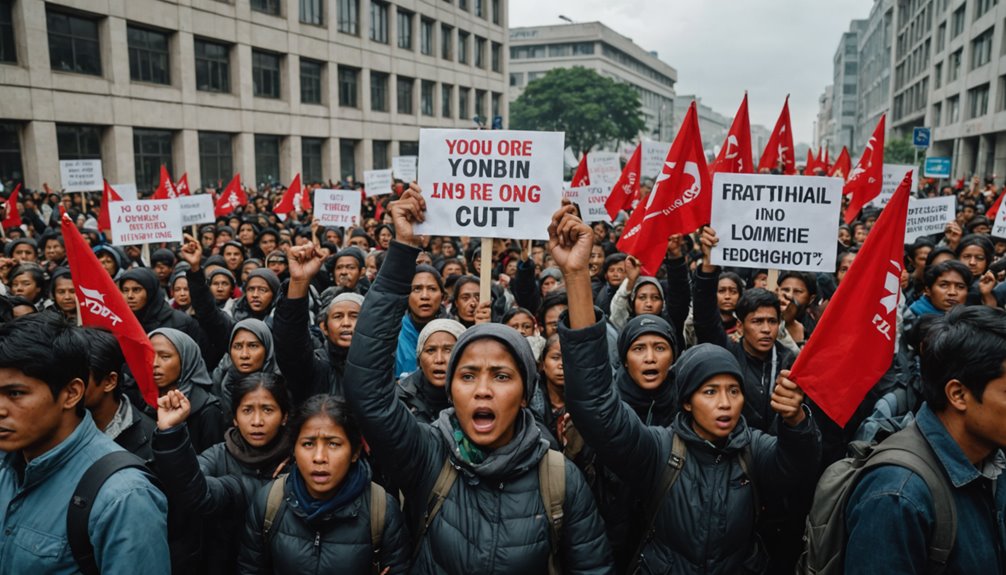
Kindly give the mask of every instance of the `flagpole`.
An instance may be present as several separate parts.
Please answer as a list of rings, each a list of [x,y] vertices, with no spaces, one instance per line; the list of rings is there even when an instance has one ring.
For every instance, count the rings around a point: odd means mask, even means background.
[[[490,301],[491,287],[491,281],[492,251],[493,239],[488,237],[482,237],[481,242],[480,273],[480,303]]]
[[[775,268],[767,270],[767,290],[771,292],[775,292],[778,286],[779,269]]]

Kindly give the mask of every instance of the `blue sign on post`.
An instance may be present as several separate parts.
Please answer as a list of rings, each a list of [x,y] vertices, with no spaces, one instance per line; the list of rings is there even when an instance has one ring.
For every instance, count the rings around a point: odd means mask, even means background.
[[[927,127],[915,127],[913,130],[913,145],[917,148],[924,149],[930,147],[931,133],[931,129]]]
[[[928,157],[925,159],[924,170],[924,177],[950,178],[951,172],[951,157]]]

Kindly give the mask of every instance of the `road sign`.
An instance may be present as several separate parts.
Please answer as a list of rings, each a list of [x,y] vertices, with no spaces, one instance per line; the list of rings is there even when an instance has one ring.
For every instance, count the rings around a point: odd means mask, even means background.
[[[928,157],[925,159],[924,170],[924,177],[949,178],[951,174],[951,157]]]
[[[930,146],[931,136],[931,129],[927,127],[915,127],[913,130],[913,144],[916,148],[925,149]]]

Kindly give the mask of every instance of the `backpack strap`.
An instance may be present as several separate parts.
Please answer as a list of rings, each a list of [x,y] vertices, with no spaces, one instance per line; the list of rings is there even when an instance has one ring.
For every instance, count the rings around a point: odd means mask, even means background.
[[[373,557],[372,561],[373,571],[374,575],[380,575],[381,571],[380,558],[382,546],[387,507],[387,496],[384,488],[378,484],[372,482],[370,490],[370,532],[373,551]]]
[[[427,510],[423,519],[423,523],[418,532],[415,541],[415,546],[413,552],[413,559],[417,556],[426,533],[443,504],[453,484],[457,477],[457,469],[453,466],[448,455],[445,460],[427,500]]]
[[[271,541],[271,537],[273,532],[272,527],[277,521],[277,516],[283,503],[285,486],[287,475],[284,474],[275,479],[270,486],[267,497],[266,504],[266,508],[263,523],[263,535],[267,543]]]
[[[742,471],[747,477],[751,484],[754,503],[755,519],[755,523],[757,524],[761,509],[757,486],[755,481],[753,457],[752,451],[749,443],[743,447],[739,455],[738,461]]]
[[[550,548],[548,570],[548,575],[560,575],[559,552],[564,515],[563,506],[565,498],[565,458],[562,453],[550,449],[540,461],[538,466],[539,484],[542,500],[549,518]]]
[[[672,433],[672,450],[661,478],[661,482],[657,490],[652,493],[647,508],[646,514],[645,532],[639,543],[634,556],[626,573],[633,573],[637,571],[644,547],[652,538],[655,532],[655,520],[663,501],[678,478],[684,466],[687,456],[687,448],[683,439],[678,434]]]
[[[89,466],[79,481],[72,495],[66,516],[66,527],[68,542],[74,559],[83,575],[99,575],[100,571],[96,561],[94,549],[89,537],[88,526],[91,510],[101,488],[110,477],[121,470],[132,468],[141,470],[154,485],[159,487],[159,483],[149,472],[141,458],[127,451],[116,451],[103,456]]]

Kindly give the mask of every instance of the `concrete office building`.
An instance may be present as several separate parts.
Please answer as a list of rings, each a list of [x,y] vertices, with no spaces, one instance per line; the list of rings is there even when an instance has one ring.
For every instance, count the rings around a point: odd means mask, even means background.
[[[832,129],[831,137],[832,145],[836,151],[845,146],[853,153],[857,126],[857,108],[859,96],[859,37],[866,24],[866,20],[853,20],[848,31],[843,34],[833,59],[834,66],[832,104]]]
[[[59,183],[59,159],[101,158],[105,177],[112,182],[136,182],[141,190],[155,186],[160,164],[167,164],[176,177],[187,171],[191,186],[214,185],[240,171],[244,183],[287,182],[299,171],[306,182],[361,176],[365,169],[388,167],[393,155],[417,153],[419,127],[473,127],[472,117],[508,116],[505,96],[507,2],[497,0],[0,0],[0,179],[23,178],[30,188]]]
[[[891,87],[892,51],[894,35],[894,0],[875,0],[869,16],[859,34],[858,57],[858,81],[856,117],[853,146],[850,150],[857,155],[861,154],[870,138],[881,116],[890,110],[891,102]]]
[[[629,84],[639,93],[646,124],[642,137],[659,141],[672,141],[676,121],[674,107],[677,71],[658,57],[655,52],[648,52],[629,39],[599,22],[511,28],[509,35],[510,54],[509,71],[509,101],[513,101],[521,94],[528,83],[542,76],[554,68],[580,66],[593,69],[603,75]]]
[[[819,108],[815,124],[814,143],[816,149],[824,148],[834,150],[837,155],[840,146],[837,151],[833,140],[834,128],[834,120],[832,116],[833,108],[832,102],[834,86],[829,84],[819,98]]]

